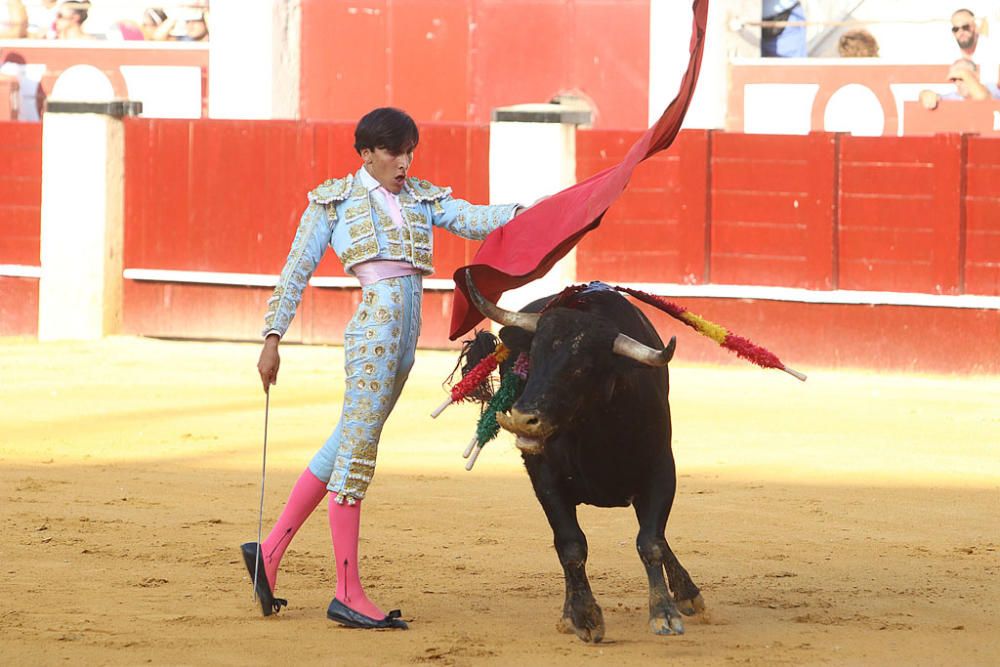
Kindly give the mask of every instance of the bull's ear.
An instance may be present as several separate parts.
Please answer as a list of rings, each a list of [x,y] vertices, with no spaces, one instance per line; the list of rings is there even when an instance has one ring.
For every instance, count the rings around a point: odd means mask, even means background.
[[[514,353],[529,352],[534,334],[520,327],[506,326],[500,329],[499,336],[504,345]]]

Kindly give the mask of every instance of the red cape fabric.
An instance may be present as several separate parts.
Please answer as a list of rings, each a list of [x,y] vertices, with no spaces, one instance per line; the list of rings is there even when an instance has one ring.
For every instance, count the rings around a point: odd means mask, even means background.
[[[454,294],[450,338],[454,340],[471,330],[485,318],[469,303],[465,273],[469,269],[476,287],[487,298],[495,302],[503,292],[523,285],[542,276],[575,246],[586,233],[597,227],[609,206],[619,197],[638,163],[669,146],[678,133],[694,92],[699,72],[704,44],[709,0],[693,0],[694,15],[689,64],[676,97],[657,122],[632,147],[622,162],[556,194],[536,205],[490,235],[484,242],[469,265],[460,268],[453,274],[456,287]]]

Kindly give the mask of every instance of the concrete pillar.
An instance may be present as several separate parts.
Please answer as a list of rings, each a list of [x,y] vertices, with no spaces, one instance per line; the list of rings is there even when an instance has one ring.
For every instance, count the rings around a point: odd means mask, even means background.
[[[239,0],[213,0],[211,6],[212,29],[209,51],[209,116],[213,118],[246,119],[299,119],[300,99],[301,0],[274,0],[270,2]]]
[[[544,196],[553,194],[576,183],[576,126],[592,122],[590,111],[553,104],[523,104],[494,109],[490,129],[490,203],[518,202],[527,205]],[[518,309],[536,298],[559,291],[576,280],[575,250],[573,250],[540,279],[519,289],[509,291],[500,298],[500,305],[509,309]]]
[[[110,81],[103,87],[98,76],[100,71],[88,66],[66,70],[56,83],[43,116],[43,158],[38,336],[40,340],[69,339],[96,339],[120,330],[122,306],[122,268],[124,197],[124,132],[122,116],[138,114],[142,109],[139,103],[110,99]],[[107,95],[104,101],[87,99]]]

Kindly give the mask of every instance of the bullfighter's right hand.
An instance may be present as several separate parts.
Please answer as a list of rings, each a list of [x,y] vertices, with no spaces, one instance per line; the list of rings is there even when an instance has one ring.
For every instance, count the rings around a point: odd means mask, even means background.
[[[269,393],[269,389],[270,385],[276,384],[278,372],[280,365],[280,356],[278,350],[278,344],[281,338],[276,334],[269,334],[265,340],[264,345],[259,358],[257,366],[262,381],[264,393]]]

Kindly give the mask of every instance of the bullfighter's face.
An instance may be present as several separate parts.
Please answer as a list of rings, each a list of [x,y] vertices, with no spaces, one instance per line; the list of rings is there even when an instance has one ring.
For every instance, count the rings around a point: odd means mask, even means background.
[[[385,189],[394,194],[399,194],[404,185],[408,170],[414,158],[414,152],[412,148],[395,152],[383,147],[378,147],[374,149],[365,148],[360,151],[366,169]]]

